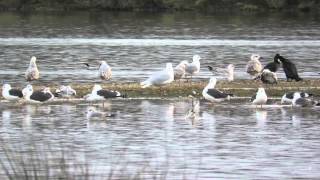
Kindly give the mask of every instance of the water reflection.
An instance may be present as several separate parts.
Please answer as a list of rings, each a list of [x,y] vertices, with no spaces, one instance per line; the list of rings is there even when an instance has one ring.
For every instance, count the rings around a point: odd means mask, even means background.
[[[320,139],[320,126],[318,109],[309,109],[293,110],[287,107],[282,108],[274,107],[262,109],[253,109],[247,104],[234,104],[224,103],[213,106],[204,101],[190,100],[115,100],[109,101],[107,106],[103,108],[100,104],[70,104],[52,105],[48,104],[39,106],[27,105],[6,107],[2,110],[0,134],[15,146],[22,145],[26,148],[30,148],[31,144],[26,139],[35,141],[41,148],[43,144],[49,144],[53,147],[60,145],[86,157],[87,164],[98,173],[103,174],[113,167],[126,167],[127,174],[134,174],[146,165],[149,172],[144,172],[151,175],[159,170],[166,173],[166,177],[180,179],[184,176],[214,179],[218,177],[229,179],[234,177],[246,179],[255,175],[258,179],[287,178],[288,172],[296,169],[287,165],[294,163],[300,168],[304,166],[313,167],[304,172],[300,171],[296,173],[296,177],[318,177],[320,171],[318,164],[318,155],[319,149],[316,145]],[[84,112],[90,105],[104,112],[117,112],[116,116],[107,120],[88,120]],[[306,161],[306,157],[308,157],[314,161]],[[77,163],[77,160],[70,160]]]
[[[266,110],[262,110],[256,109],[255,116],[256,114],[257,126],[260,128],[262,128],[266,126],[267,122],[267,116],[268,112]]]

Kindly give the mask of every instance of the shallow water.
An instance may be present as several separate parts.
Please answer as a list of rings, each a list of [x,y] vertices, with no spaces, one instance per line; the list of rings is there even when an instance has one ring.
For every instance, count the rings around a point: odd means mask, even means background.
[[[45,151],[48,145],[53,149],[62,147],[73,154],[71,161],[75,163],[83,163],[83,156],[90,169],[89,174],[98,174],[103,177],[108,176],[112,168],[118,169],[125,168],[123,172],[115,172],[114,178],[124,173],[133,176],[140,172],[146,177],[156,174],[172,179],[180,179],[184,177],[188,179],[211,179],[215,178],[238,179],[252,179],[320,178],[320,160],[318,143],[320,139],[319,109],[293,109],[289,107],[269,106],[262,109],[256,109],[248,103],[243,104],[231,103],[224,103],[214,106],[206,102],[201,102],[194,118],[186,116],[191,108],[191,100],[113,100],[105,103],[104,107],[99,104],[90,105],[86,104],[79,104],[45,105],[41,106],[27,105],[15,106],[3,104],[0,119],[1,125],[0,134],[2,138],[3,148],[9,145],[25,149],[35,146]],[[116,113],[116,117],[107,119],[102,118],[87,119],[84,113],[89,106],[96,106],[99,110]],[[19,154],[27,156],[29,151],[23,151]],[[1,160],[5,159],[2,153]],[[16,153],[13,157],[18,157]]]
[[[80,13],[75,12],[66,14],[55,14],[51,13],[43,14],[26,14],[0,13],[0,45],[1,49],[0,56],[0,79],[19,84],[24,84],[23,74],[28,64],[30,57],[34,55],[38,57],[38,65],[41,72],[41,83],[49,83],[54,82],[59,83],[98,82],[96,70],[86,70],[82,62],[90,62],[93,66],[97,66],[99,60],[106,60],[113,68],[113,81],[140,81],[151,73],[164,67],[166,62],[171,62],[176,65],[183,60],[191,60],[193,54],[199,54],[202,58],[201,62],[202,66],[201,71],[195,78],[205,79],[212,74],[207,71],[206,66],[211,65],[224,68],[230,63],[235,64],[236,78],[249,78],[244,71],[245,65],[251,53],[258,53],[265,57],[263,64],[272,61],[274,54],[278,53],[282,54],[295,62],[302,77],[314,78],[318,77],[320,37],[320,21],[318,16],[293,14],[281,15],[243,15],[239,16],[231,15],[203,15],[191,13],[155,14],[147,13]],[[279,75],[283,78],[283,71],[281,70]]]

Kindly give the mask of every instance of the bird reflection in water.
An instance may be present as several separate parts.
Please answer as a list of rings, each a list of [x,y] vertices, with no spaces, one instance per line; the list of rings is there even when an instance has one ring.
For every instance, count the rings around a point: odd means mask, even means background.
[[[191,123],[193,126],[197,124],[196,123],[200,120],[200,102],[199,100],[194,98],[194,97],[190,95],[189,97],[191,98],[191,106],[187,113],[186,112],[185,118],[186,120],[191,121]]]
[[[256,117],[257,125],[259,128],[262,128],[266,126],[267,118],[267,112],[268,111],[264,110],[257,109],[255,113]]]

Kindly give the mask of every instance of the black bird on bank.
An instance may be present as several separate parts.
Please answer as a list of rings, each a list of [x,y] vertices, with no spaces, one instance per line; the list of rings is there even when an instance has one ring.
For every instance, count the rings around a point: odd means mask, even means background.
[[[274,57],[274,61],[267,64],[263,69],[268,69],[272,72],[274,72],[279,71],[277,70],[281,67],[280,66],[279,54],[276,54]]]
[[[276,55],[281,62],[282,64],[283,69],[285,73],[287,80],[287,81],[291,81],[293,80],[298,81],[302,81],[303,79],[299,77],[296,66],[295,65],[295,64],[288,59],[284,58],[285,57],[278,55],[280,54],[276,54]]]

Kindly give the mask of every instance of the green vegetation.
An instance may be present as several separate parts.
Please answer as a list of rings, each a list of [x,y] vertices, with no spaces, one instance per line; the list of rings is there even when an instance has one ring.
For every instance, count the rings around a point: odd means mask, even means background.
[[[295,11],[299,10],[304,11],[319,11],[320,7],[320,1],[314,0],[262,0],[258,1],[254,0],[0,0],[0,10],[7,11],[5,10],[24,11],[51,11],[49,10],[57,11],[80,10],[110,10],[133,11],[182,11],[182,10],[206,12],[238,12],[243,11],[247,12],[256,11],[260,12],[265,11]]]

